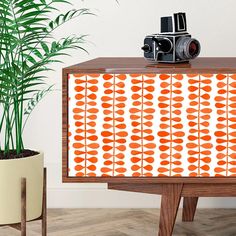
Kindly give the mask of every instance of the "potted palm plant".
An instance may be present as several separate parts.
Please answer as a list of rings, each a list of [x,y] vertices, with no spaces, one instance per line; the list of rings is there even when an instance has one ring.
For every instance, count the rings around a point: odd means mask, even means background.
[[[71,36],[57,40],[53,36],[53,31],[65,23],[79,16],[87,14],[91,14],[88,9],[73,9],[63,14],[58,13],[58,16],[52,20],[52,14],[58,11],[58,4],[71,4],[66,0],[1,0],[0,5],[0,187],[1,191],[0,198],[0,224],[10,224],[20,222],[20,181],[23,176],[27,179],[27,221],[40,217],[42,210],[43,160],[43,152],[36,150],[30,150],[25,147],[24,143],[23,132],[28,119],[35,107],[45,95],[53,89],[52,86],[46,84],[47,77],[45,72],[51,69],[51,64],[61,61],[57,58],[66,54],[66,50],[71,49],[83,49],[81,45],[84,41],[84,36]]]

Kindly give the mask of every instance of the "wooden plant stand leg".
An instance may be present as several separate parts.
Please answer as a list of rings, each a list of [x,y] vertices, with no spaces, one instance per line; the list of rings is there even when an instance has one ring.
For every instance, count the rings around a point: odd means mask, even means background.
[[[43,196],[42,213],[42,217],[41,215],[42,221],[42,236],[46,236],[47,234],[47,189],[46,191],[47,187],[47,173],[46,168],[44,168],[44,172],[43,189]]]
[[[159,236],[171,236],[173,231],[174,226],[178,210],[181,198],[182,188],[183,190],[183,184],[163,184],[162,196],[161,205],[160,217],[159,230]]]
[[[190,222],[194,221],[194,218],[197,206],[198,201],[198,197],[184,197],[183,206],[182,221],[185,222]]]
[[[21,181],[21,228],[20,226],[21,230],[21,236],[26,236],[26,218],[27,220],[26,211],[27,213],[26,208],[26,178],[22,178]]]
[[[26,236],[26,229],[27,217],[26,194],[26,190],[27,192],[26,183],[26,178],[22,178],[21,181],[21,223],[6,225],[1,225],[0,227],[4,226],[8,226],[13,228],[19,231],[21,231],[21,236]],[[42,236],[47,236],[47,194],[46,196],[47,190],[47,173],[46,168],[44,168],[43,187],[43,192],[42,211],[42,215],[38,218],[31,221],[35,221],[40,220],[42,221]]]

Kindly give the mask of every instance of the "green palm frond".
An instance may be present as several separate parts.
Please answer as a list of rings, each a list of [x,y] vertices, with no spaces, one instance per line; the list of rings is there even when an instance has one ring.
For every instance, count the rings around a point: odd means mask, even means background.
[[[53,89],[54,85],[50,85],[48,88],[40,90],[35,93],[31,97],[28,101],[26,105],[24,110],[24,114],[26,117],[25,122],[24,120],[23,131],[24,129],[26,124],[31,114],[35,108],[44,97],[48,94],[53,91]]]
[[[85,9],[73,9],[65,13],[66,14],[61,14],[56,17],[55,20],[50,21],[48,25],[50,26],[44,31],[48,32],[51,32],[57,28],[59,27],[66,22],[67,22],[73,19],[83,15],[93,15],[95,14],[91,13],[89,9],[83,8]]]
[[[63,13],[58,13],[58,4],[71,4],[71,2],[66,0],[1,0],[0,5],[0,135],[5,138],[1,143],[0,150],[3,149],[6,154],[12,149],[16,149],[19,154],[23,148],[23,128],[27,121],[29,116],[39,102],[45,96],[53,89],[50,85],[46,90],[41,88],[46,82],[45,72],[52,70],[51,66],[55,63],[62,62],[61,56],[69,55],[68,50],[75,49],[79,49],[87,52],[84,46],[86,35],[74,36],[70,36],[56,40],[53,36],[53,32],[59,27],[71,20],[86,15],[92,15],[89,9],[85,8],[79,9],[73,9]],[[58,15],[52,21],[52,15]]]
[[[50,85],[48,88],[41,90],[37,92],[31,97],[26,105],[25,109],[24,110],[24,115],[30,115],[35,108],[38,103],[49,93],[54,90],[52,89],[54,85]]]

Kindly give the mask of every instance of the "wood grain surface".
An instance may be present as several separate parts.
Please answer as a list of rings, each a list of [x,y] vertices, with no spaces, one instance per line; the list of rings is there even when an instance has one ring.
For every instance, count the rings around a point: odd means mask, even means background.
[[[42,236],[46,236],[47,234],[47,170],[48,169],[44,168],[44,172],[43,187],[43,194],[42,211],[42,216],[40,217],[42,222],[41,221],[42,225]]]
[[[179,204],[181,197],[184,197],[184,209],[182,218],[185,222],[193,221],[195,212],[197,207],[198,197],[225,197],[236,196],[236,184],[217,184],[197,183],[193,184],[189,183],[174,183],[152,184],[126,184],[128,183],[120,184],[116,184],[108,183],[108,189],[119,190],[124,191],[139,192],[153,194],[162,194],[161,209],[161,213],[159,227],[159,236],[171,236],[173,229],[175,223],[176,215],[178,211]]]
[[[181,194],[182,197],[236,197],[236,184],[224,183],[216,184],[218,183],[185,183],[184,182],[183,187]],[[143,193],[152,194],[158,194],[162,195],[164,190],[162,189],[171,182],[171,178],[169,178],[169,183],[158,183],[154,184],[153,182],[152,184],[146,183],[141,184],[127,183],[118,183],[120,184],[112,183],[108,183],[108,189],[123,191],[139,192]],[[182,184],[180,183],[174,183],[173,181],[173,184]]]
[[[160,213],[159,209],[49,209],[48,214],[48,236],[128,236],[157,236],[157,223],[159,219]],[[236,236],[236,209],[198,209],[196,213],[195,220],[194,222],[181,222],[181,216],[182,212],[180,211],[177,216],[176,224],[173,232],[173,236]],[[35,221],[33,222],[27,223],[28,236],[40,236],[41,234],[40,221]],[[0,236],[19,236],[19,231],[16,230],[9,227],[2,227],[0,230]]]
[[[99,58],[65,68],[64,71],[66,73],[127,73],[173,73],[236,73],[236,58],[232,57],[231,58],[203,57],[198,58],[194,60],[189,63],[169,64],[158,63],[154,64],[149,62],[143,58],[134,57],[116,58],[109,57],[105,58]]]
[[[183,204],[183,211],[182,218],[183,222],[191,222],[195,219],[194,218],[197,206],[198,201],[198,197],[184,197]]]
[[[181,198],[182,188],[183,190],[183,184],[164,184],[162,188],[163,188],[162,193],[161,208],[160,215],[159,232],[158,236],[171,236],[174,228],[176,218],[178,211]]]
[[[21,181],[21,236],[26,236],[26,214],[27,210],[26,199],[27,192],[25,191],[27,191],[26,187],[27,181],[26,183],[26,178],[22,178]]]

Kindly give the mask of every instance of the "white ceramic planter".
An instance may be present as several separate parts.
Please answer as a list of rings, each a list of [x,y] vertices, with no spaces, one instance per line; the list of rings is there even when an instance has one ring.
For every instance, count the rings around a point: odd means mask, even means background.
[[[0,224],[8,224],[19,223],[21,220],[21,178],[24,177],[26,178],[27,193],[27,206],[26,204],[27,212],[27,220],[32,220],[37,218],[41,215],[42,211],[43,173],[43,153],[34,156],[18,159],[4,160],[0,160]]]

